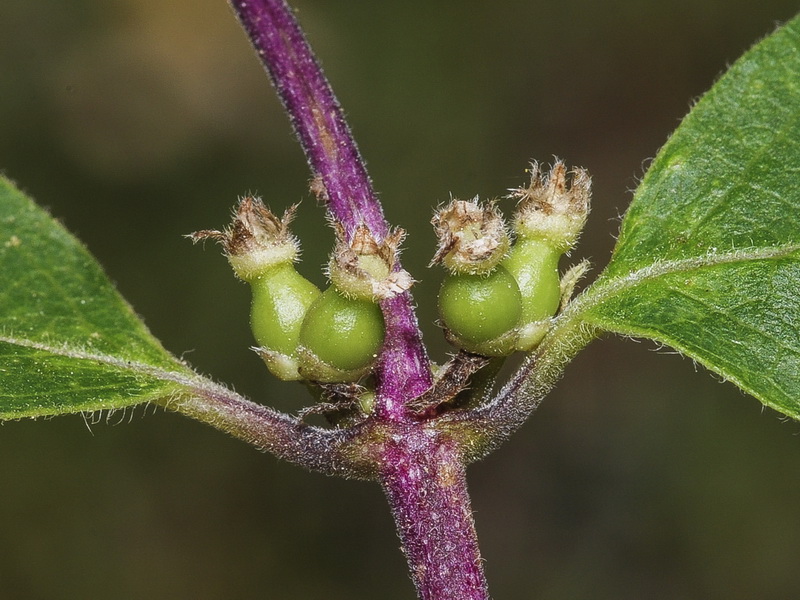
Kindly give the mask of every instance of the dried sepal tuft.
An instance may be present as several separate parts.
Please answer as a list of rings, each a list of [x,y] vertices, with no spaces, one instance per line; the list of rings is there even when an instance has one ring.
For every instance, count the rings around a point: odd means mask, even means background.
[[[290,206],[280,219],[270,211],[259,198],[247,196],[241,199],[234,212],[231,224],[223,230],[202,230],[189,235],[193,242],[209,239],[219,242],[222,246],[225,254],[238,277],[246,281],[251,281],[276,265],[295,261],[299,253],[299,245],[295,237],[290,234],[289,225],[295,215],[297,205]]]
[[[430,265],[441,263],[454,273],[482,274],[490,272],[505,256],[509,248],[509,239],[505,223],[494,201],[480,204],[477,197],[469,201],[454,200],[436,212],[431,222],[438,238],[438,247]]]
[[[531,179],[529,187],[510,190],[510,197],[519,199],[513,227],[517,236],[546,240],[562,252],[569,250],[576,242],[585,224],[589,208],[591,193],[591,179],[587,170],[580,168],[574,168],[570,171],[571,181],[567,181],[567,169],[562,161],[557,160],[549,172],[544,174],[538,162],[533,162],[530,169]]]
[[[346,296],[378,302],[399,295],[413,286],[414,280],[408,272],[398,267],[399,247],[406,234],[402,229],[395,229],[381,242],[377,241],[363,223],[356,228],[350,241],[346,239],[345,232],[341,226],[336,225],[337,243],[328,265],[329,276],[333,285]]]

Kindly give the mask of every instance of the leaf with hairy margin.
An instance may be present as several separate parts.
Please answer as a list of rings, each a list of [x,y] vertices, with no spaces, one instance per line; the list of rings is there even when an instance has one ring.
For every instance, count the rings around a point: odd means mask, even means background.
[[[78,241],[7,179],[0,176],[0,420],[120,408],[148,401],[170,398],[183,390],[187,382],[199,379],[191,370],[166,351],[117,292],[96,261]]]
[[[749,50],[700,100],[657,155],[636,192],[622,224],[619,238],[608,268],[576,303],[573,315],[603,330],[656,340],[679,350],[784,414],[800,419],[800,16],[796,18]]]

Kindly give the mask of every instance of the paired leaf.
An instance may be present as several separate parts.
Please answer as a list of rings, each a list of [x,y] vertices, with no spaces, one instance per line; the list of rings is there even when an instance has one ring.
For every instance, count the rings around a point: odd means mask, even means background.
[[[661,150],[645,176],[622,223],[619,240],[608,268],[580,301],[580,319],[609,331],[653,339],[674,347],[732,381],[768,405],[795,418],[800,418],[800,16],[748,51],[697,104]]]
[[[59,224],[4,178],[0,176],[0,419],[6,419],[118,408],[174,395],[184,386],[176,380],[195,377],[191,370],[171,356],[149,332],[127,303],[121,297],[88,251]]]

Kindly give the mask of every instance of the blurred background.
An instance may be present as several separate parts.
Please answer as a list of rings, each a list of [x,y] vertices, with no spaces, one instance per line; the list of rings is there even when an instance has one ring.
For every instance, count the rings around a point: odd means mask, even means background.
[[[277,210],[303,199],[296,230],[305,244],[302,270],[317,283],[332,237],[307,190],[308,169],[269,83],[231,12],[223,0],[2,0],[0,9],[0,168],[83,239],[152,330],[171,351],[253,399],[293,412],[309,401],[301,387],[273,382],[250,347],[247,287],[236,281],[216,247],[192,247],[183,234],[224,225],[238,195],[255,191]],[[590,224],[572,260],[589,257],[598,272],[608,260],[619,220],[646,165],[692,104],[743,51],[798,9],[794,0],[557,1],[296,0],[300,18],[345,109],[389,219],[409,232],[404,264],[421,282],[414,291],[430,352],[440,361],[448,351],[434,323],[438,271],[425,269],[435,244],[428,221],[432,206],[450,197],[496,196],[525,182],[523,171],[530,159],[551,161],[554,154],[593,173],[594,199]],[[505,447],[469,470],[474,506],[492,594],[497,599],[742,599],[794,598],[800,588],[800,429],[686,359],[654,346],[610,337],[593,344],[571,364],[561,385]],[[80,416],[7,423],[0,430],[0,597],[11,599],[411,599],[414,594],[380,488],[308,474],[184,417],[139,409],[119,423],[87,425]]]

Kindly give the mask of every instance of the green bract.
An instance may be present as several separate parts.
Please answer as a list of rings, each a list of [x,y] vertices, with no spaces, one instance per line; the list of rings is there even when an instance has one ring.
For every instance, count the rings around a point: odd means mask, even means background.
[[[369,372],[380,350],[385,335],[385,323],[380,307],[371,301],[344,297],[335,287],[329,287],[310,307],[302,324],[299,337],[301,362],[300,373],[305,379],[324,382],[339,382],[354,381]]]
[[[503,266],[498,266],[487,275],[453,274],[446,276],[441,288],[438,302],[440,315],[449,337],[452,342],[468,351],[484,355],[497,356],[509,354],[513,351],[516,337],[516,327],[522,313],[522,299],[519,287],[513,276]]]
[[[285,263],[271,268],[250,282],[252,290],[251,327],[255,338],[260,348],[258,350],[271,372],[282,380],[297,380],[302,378],[298,370],[299,365],[297,351],[301,325],[308,309],[320,295],[319,289],[299,274],[291,263]]]
[[[557,312],[561,296],[558,263],[561,252],[546,241],[520,238],[516,241],[508,257],[501,264],[515,279],[521,295],[521,316],[518,326],[518,338],[515,349],[529,351],[539,343],[549,327],[549,319]]]

